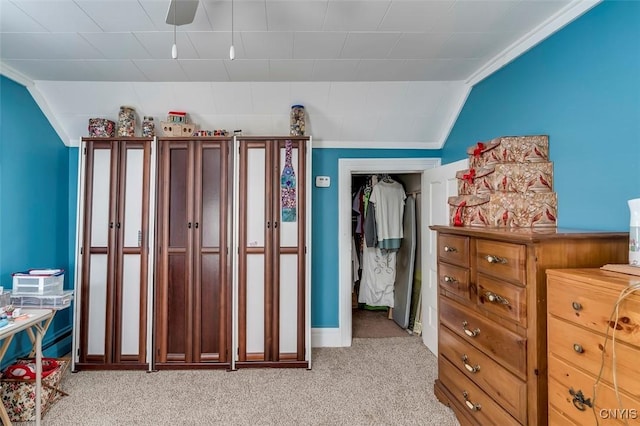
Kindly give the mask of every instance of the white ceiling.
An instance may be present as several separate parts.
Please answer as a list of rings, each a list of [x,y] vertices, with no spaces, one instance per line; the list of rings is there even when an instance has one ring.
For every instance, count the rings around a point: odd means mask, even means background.
[[[269,82],[408,82],[454,82],[471,86],[596,4],[599,0],[378,0],[234,0],[234,40],[236,59],[232,61],[228,57],[231,40],[231,1],[200,0],[193,23],[177,27],[178,60],[170,59],[174,27],[165,23],[170,0],[0,0],[0,72],[15,79],[42,85],[44,81],[91,82],[206,82],[210,83]],[[445,130],[450,123],[427,123]],[[56,103],[42,95],[40,101]],[[430,102],[443,102],[441,97]]]

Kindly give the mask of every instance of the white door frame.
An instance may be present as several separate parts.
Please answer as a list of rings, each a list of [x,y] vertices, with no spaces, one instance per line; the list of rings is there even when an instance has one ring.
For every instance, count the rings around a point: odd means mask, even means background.
[[[352,230],[351,219],[352,202],[351,195],[351,180],[352,174],[371,174],[382,173],[397,174],[418,173],[422,174],[425,170],[439,166],[441,162],[440,158],[361,158],[357,159],[339,159],[339,177],[338,182],[339,198],[338,202],[339,220],[338,228],[339,236],[339,330],[341,346],[351,346],[352,338],[352,299],[351,234]],[[421,205],[421,224],[428,224],[426,205]],[[427,250],[422,249],[422,265],[427,265]],[[420,235],[422,247],[426,247],[426,232],[421,232]],[[422,203],[426,203],[422,196]]]

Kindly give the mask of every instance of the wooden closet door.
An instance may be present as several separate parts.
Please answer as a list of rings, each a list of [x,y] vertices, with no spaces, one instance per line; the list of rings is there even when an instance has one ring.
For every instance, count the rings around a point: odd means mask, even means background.
[[[85,138],[85,159],[84,194],[81,260],[82,270],[80,280],[80,323],[78,365],[82,367],[99,366],[143,366],[146,361],[146,292],[147,284],[150,163],[151,140],[123,140],[107,139],[99,140]]]
[[[158,254],[158,282],[156,294],[156,366],[197,366],[203,363],[226,363],[228,358],[230,320],[229,315],[228,236],[229,157],[228,140],[208,140],[164,139],[160,141],[161,147],[159,173],[160,171]]]
[[[255,138],[239,139],[240,160],[239,179],[239,206],[238,313],[238,366],[253,365],[284,365],[306,367],[305,341],[307,324],[306,317],[306,185],[306,164],[305,139],[297,138],[289,139],[292,164],[296,179],[295,218],[283,212],[282,174],[284,169],[288,142],[285,138]]]
[[[198,145],[195,158],[195,194],[194,264],[194,337],[196,362],[228,362],[228,349],[230,345],[230,287],[228,257],[228,237],[230,229],[228,225],[230,204],[230,185],[232,181],[229,175],[229,141],[204,141]]]

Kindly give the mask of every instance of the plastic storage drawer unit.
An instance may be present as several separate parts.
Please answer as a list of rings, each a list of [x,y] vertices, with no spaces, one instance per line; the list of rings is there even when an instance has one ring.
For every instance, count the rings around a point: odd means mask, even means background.
[[[52,270],[49,272],[42,270],[30,270],[27,272],[20,272],[12,274],[13,278],[13,294],[34,295],[57,295],[62,294],[64,282],[64,270]]]

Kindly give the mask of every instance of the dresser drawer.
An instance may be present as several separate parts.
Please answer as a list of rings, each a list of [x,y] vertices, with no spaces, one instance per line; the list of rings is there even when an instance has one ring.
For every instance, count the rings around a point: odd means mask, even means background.
[[[602,347],[606,348],[604,364],[602,371],[602,379],[613,384],[612,361],[613,347],[610,337],[604,346],[605,340],[604,336],[566,322],[550,316],[548,320],[548,338],[549,350],[559,357],[571,363],[578,365],[596,378],[600,372],[602,361]],[[637,359],[640,355],[638,348],[630,346],[621,342],[616,342],[615,347],[617,378],[618,386],[634,395],[640,395],[640,363]]]
[[[504,281],[498,280],[483,274],[477,274],[477,301],[478,305],[487,310],[500,316],[518,323],[524,327],[527,327],[526,291],[526,287],[517,286]]]
[[[503,426],[520,424],[503,409],[490,397],[471,381],[467,378],[448,361],[444,358],[440,358],[439,363],[439,378],[453,395],[458,403],[481,425],[499,425]]]
[[[454,235],[438,234],[438,260],[464,267],[469,267],[469,249],[470,241],[468,237]]]
[[[439,353],[453,364],[468,378],[481,388],[513,416],[522,423],[526,423],[526,411],[527,407],[526,392],[526,383],[510,373],[492,359],[456,335],[447,328],[441,327],[439,337]]]
[[[458,335],[498,361],[503,363],[508,368],[512,369],[514,373],[524,377],[526,373],[526,338],[507,330],[490,320],[445,297],[441,297],[439,307],[440,311],[439,315],[441,323],[449,328]]]
[[[614,411],[619,405],[613,388],[601,382],[597,388],[597,400],[594,404],[593,389],[596,378],[554,356],[550,354],[548,358],[548,373],[549,403],[554,406],[577,424],[584,425],[596,425],[596,415],[600,425],[617,425],[625,423],[621,418],[622,414]],[[637,410],[633,412],[627,412],[627,416],[635,416],[635,419],[627,418],[630,422],[637,422],[640,415],[637,402],[624,393],[620,392],[621,401],[624,408]],[[581,393],[582,401],[588,401],[590,405],[595,405],[595,410],[587,404],[581,404],[571,392],[575,394]],[[617,419],[608,416],[609,410],[617,415]]]
[[[503,279],[521,285],[525,285],[526,281],[526,248],[524,245],[502,242],[479,239],[476,242],[476,253],[475,264],[478,271],[499,279]]]
[[[440,262],[438,265],[439,284],[442,289],[452,293],[456,296],[461,298],[466,301],[470,300],[469,283],[469,269],[464,268]]]
[[[549,280],[547,297],[549,314],[551,314],[599,332],[612,334],[615,316],[611,316],[620,292],[602,290],[596,287],[583,284],[578,281],[550,278]],[[618,322],[615,333],[616,340],[623,341],[640,347],[640,295],[634,295],[620,303],[618,311]]]

